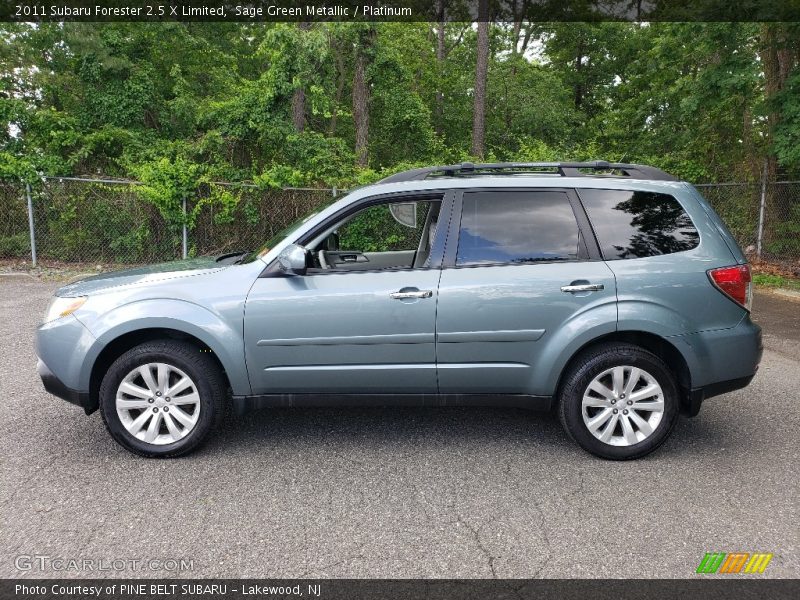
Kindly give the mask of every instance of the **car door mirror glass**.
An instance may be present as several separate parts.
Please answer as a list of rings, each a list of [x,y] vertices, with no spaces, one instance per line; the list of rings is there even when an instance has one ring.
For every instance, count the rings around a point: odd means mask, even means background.
[[[277,259],[281,270],[288,274],[303,275],[306,273],[306,256],[307,252],[305,248],[297,244],[290,244],[280,253]]]
[[[401,202],[399,203],[394,203],[389,205],[390,212],[395,221],[406,227],[417,229],[417,202]]]

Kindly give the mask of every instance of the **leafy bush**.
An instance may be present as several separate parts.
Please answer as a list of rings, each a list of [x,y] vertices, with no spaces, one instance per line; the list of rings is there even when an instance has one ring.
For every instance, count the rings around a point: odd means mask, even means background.
[[[5,258],[16,258],[24,256],[30,253],[29,235],[25,234],[17,234],[12,236],[0,237],[0,257]]]

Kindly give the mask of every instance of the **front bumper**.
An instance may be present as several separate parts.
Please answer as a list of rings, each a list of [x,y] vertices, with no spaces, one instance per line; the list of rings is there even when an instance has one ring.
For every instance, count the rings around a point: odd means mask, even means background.
[[[46,390],[58,397],[80,406],[89,414],[97,409],[92,404],[90,398],[90,380],[86,358],[89,350],[96,341],[87,328],[72,314],[43,324],[36,331],[36,354],[39,361],[37,369]]]
[[[46,391],[60,398],[78,406],[82,407],[87,415],[97,410],[97,406],[92,404],[89,392],[83,392],[69,388],[55,375],[52,372],[42,360],[38,358],[37,370]]]

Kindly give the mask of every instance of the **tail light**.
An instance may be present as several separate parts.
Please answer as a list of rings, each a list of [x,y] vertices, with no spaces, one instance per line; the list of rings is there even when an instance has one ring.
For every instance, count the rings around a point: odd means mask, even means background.
[[[746,264],[713,269],[708,271],[708,275],[713,284],[722,292],[738,304],[750,312],[752,301],[752,284],[750,266]]]

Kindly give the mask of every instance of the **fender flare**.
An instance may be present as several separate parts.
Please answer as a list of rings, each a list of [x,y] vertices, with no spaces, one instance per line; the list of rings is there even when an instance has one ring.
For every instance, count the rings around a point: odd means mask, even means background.
[[[88,350],[80,372],[81,389],[89,390],[92,372],[98,357],[109,344],[123,335],[147,329],[168,329],[191,336],[199,340],[212,351],[226,372],[234,395],[249,395],[251,391],[245,360],[243,333],[243,314],[238,331],[218,315],[204,307],[188,301],[162,298],[135,301],[118,307],[102,315],[91,323],[89,327],[96,339]]]
[[[532,383],[536,393],[543,395],[555,395],[565,369],[574,358],[585,348],[606,338],[613,338],[614,334],[644,334],[660,340],[680,355],[685,362],[690,378],[697,363],[697,357],[694,349],[685,337],[679,334],[674,330],[644,318],[630,318],[617,322],[614,315],[609,314],[609,307],[605,305],[579,315],[557,330],[554,336],[547,340],[547,347],[543,349],[540,356],[546,359],[535,365]],[[665,314],[664,317],[671,317],[670,322],[675,322],[675,315]],[[535,382],[544,382],[541,386]]]
[[[545,346],[538,351],[540,359],[533,367],[531,381],[532,393],[537,395],[554,396],[557,391],[557,387],[564,369],[580,349],[597,339],[616,331],[616,307],[614,303],[607,303],[578,314],[554,330],[553,335],[542,338]]]

